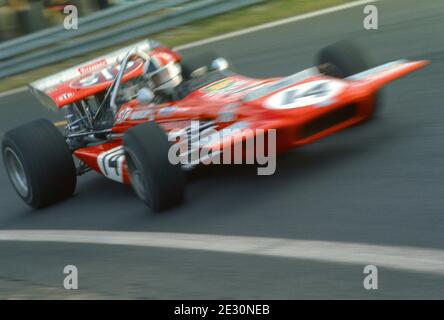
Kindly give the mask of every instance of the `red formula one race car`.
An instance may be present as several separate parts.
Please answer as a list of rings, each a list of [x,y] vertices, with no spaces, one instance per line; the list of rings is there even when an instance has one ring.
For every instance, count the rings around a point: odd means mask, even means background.
[[[231,72],[227,60],[207,54],[187,60],[175,52],[154,41],[145,41],[31,84],[30,89],[43,104],[52,108],[65,110],[67,125],[64,135],[47,120],[38,120],[13,129],[5,134],[2,146],[3,159],[9,178],[20,197],[31,207],[40,208],[69,197],[75,190],[77,177],[92,169],[113,180],[131,185],[138,196],[155,212],[177,205],[184,200],[185,171],[203,163],[240,163],[253,154],[253,162],[262,165],[276,154],[304,145],[371,118],[380,106],[379,91],[385,84],[427,65],[427,61],[413,61],[400,60],[372,67],[357,46],[347,41],[339,42],[320,51],[316,66],[283,78],[254,79]],[[269,164],[260,174],[271,174],[275,169]]]

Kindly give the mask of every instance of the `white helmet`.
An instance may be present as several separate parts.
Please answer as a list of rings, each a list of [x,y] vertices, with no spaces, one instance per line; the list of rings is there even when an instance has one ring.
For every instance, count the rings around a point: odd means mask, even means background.
[[[153,90],[156,91],[167,91],[176,88],[183,80],[181,71],[181,66],[175,58],[168,54],[164,52],[160,52],[150,56],[148,60],[145,64],[145,68],[144,72],[149,78],[152,82],[154,87]]]

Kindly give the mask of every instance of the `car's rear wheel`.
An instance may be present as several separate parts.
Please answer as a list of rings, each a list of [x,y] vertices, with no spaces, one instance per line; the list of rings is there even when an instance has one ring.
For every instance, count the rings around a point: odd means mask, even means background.
[[[364,49],[360,47],[355,43],[349,40],[344,40],[325,47],[319,53],[316,61],[320,72],[328,76],[344,79],[352,75],[369,69],[375,66],[374,64],[369,56]],[[374,107],[372,115],[376,113],[380,110],[382,103],[382,94],[380,89],[374,96]]]
[[[5,135],[2,145],[2,152],[4,164],[9,178],[18,195],[30,206],[34,208],[40,208],[51,205],[72,195],[75,190],[77,177],[74,163],[71,152],[68,147],[63,136],[52,123],[44,119],[40,119],[8,131]]]
[[[175,165],[170,162],[168,158],[168,153],[171,146],[164,131],[159,125],[154,122],[149,122],[134,127],[130,129],[125,133],[124,140],[124,144],[127,167],[132,187],[139,198],[151,209],[155,212],[162,211],[177,205],[181,203],[184,198],[185,182],[185,176],[180,164]]]
[[[182,73],[185,80],[189,80],[193,78],[193,73],[196,73],[200,69],[205,67],[210,68],[213,61],[222,57],[214,52],[208,51],[209,52],[204,52],[185,59],[181,63],[182,69]],[[233,71],[233,67],[230,62],[230,70]]]

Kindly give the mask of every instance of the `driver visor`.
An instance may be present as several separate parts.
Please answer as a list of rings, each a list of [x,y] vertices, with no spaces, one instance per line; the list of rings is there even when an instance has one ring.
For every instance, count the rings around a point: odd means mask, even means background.
[[[156,86],[160,86],[170,81],[180,74],[181,72],[181,68],[179,64],[177,63],[171,62],[151,76],[151,80],[153,81]]]

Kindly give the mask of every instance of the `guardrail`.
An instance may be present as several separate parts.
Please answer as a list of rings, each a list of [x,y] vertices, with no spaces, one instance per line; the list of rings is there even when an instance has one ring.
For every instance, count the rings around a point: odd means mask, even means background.
[[[62,27],[52,28],[0,44],[0,79],[95,51],[119,44],[137,38],[150,35],[186,24],[201,19],[206,18],[243,7],[262,2],[265,0],[157,0],[145,1],[140,0],[133,3],[109,9],[79,20],[79,30],[66,30]],[[137,19],[149,14],[154,14],[146,19]],[[122,23],[135,19],[135,21],[123,24]]]
[[[132,19],[135,19],[166,8],[190,2],[190,0],[139,0],[134,2],[117,6],[101,11],[89,16],[79,19],[79,29],[66,30],[63,26],[50,28],[8,41],[0,45],[0,61],[25,53],[30,50],[41,48],[48,45],[52,45],[58,42],[64,41],[116,25]]]

